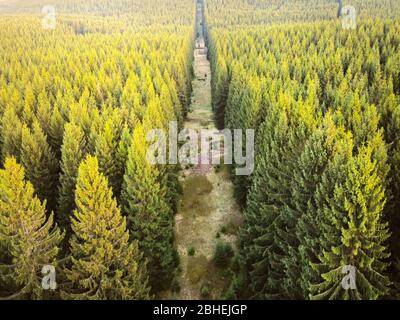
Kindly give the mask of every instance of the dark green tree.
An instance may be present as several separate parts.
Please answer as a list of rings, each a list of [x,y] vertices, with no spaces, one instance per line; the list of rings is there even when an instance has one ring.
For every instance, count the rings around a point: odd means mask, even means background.
[[[21,161],[25,169],[27,179],[33,184],[38,196],[42,201],[47,200],[47,209],[54,210],[56,206],[57,188],[58,183],[59,165],[43,131],[37,121],[34,121],[32,131],[26,126],[22,127]]]
[[[61,226],[70,232],[70,220],[71,214],[75,206],[75,198],[74,196],[79,166],[85,155],[85,141],[83,133],[77,125],[73,123],[69,123],[65,125],[63,142],[61,149],[61,164],[60,162],[61,171],[59,181],[59,190],[57,216],[60,226]]]
[[[148,266],[150,283],[153,291],[156,292],[162,289],[168,288],[174,276],[174,272],[177,265],[177,253],[174,247],[173,224],[173,218],[171,214],[171,210],[165,200],[165,192],[161,187],[159,181],[159,173],[156,166],[151,165],[148,161],[146,156],[147,150],[145,131],[144,127],[139,123],[134,130],[125,173],[122,195],[123,212],[128,216],[130,222],[131,238],[139,240],[139,247],[149,262]]]

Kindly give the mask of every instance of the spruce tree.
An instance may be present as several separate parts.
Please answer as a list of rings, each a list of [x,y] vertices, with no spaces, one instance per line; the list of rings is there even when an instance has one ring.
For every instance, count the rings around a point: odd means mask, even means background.
[[[332,201],[331,197],[335,183],[344,180],[344,166],[351,155],[353,146],[350,134],[341,127],[336,127],[330,112],[325,117],[322,124],[309,139],[299,160],[297,169],[294,175],[294,184],[293,195],[297,210],[304,213],[299,218],[295,231],[299,244],[298,251],[299,259],[297,262],[300,274],[299,279],[303,298],[308,300],[310,292],[310,286],[313,281],[317,281],[319,274],[311,265],[318,263],[318,255],[322,251],[321,222],[323,218],[324,208]]]
[[[95,140],[95,153],[99,163],[100,172],[106,176],[112,189],[114,194],[118,197],[122,185],[122,181],[117,168],[118,163],[116,160],[117,156],[118,144],[118,137],[114,129],[114,126],[110,118],[106,122],[103,129],[97,136]]]
[[[389,257],[385,244],[389,236],[387,223],[382,219],[386,200],[383,183],[379,175],[377,163],[373,160],[372,149],[366,146],[361,148],[358,155],[351,157],[345,167],[345,178],[342,183],[336,182],[334,189],[332,202],[324,208],[320,222],[323,241],[322,251],[318,255],[319,263],[314,264],[314,269],[320,273],[320,280],[311,285],[311,299],[377,299],[387,294],[389,290],[390,281],[385,274],[388,265],[385,260]],[[356,287],[346,290],[342,283],[344,276],[343,269],[346,265],[354,269],[355,274],[353,280]]]
[[[0,247],[2,251],[2,258],[0,264],[0,285],[0,294],[6,298],[40,299],[44,297],[44,291],[41,283],[43,266],[48,265],[57,266],[56,260],[59,250],[59,245],[63,237],[58,227],[53,225],[53,214],[46,216],[45,201],[43,204],[34,194],[34,189],[31,183],[25,180],[24,169],[12,158],[7,157],[4,164],[4,169],[0,169]]]
[[[70,231],[70,216],[75,206],[75,200],[74,195],[79,166],[85,155],[85,141],[83,133],[77,125],[73,123],[69,123],[65,125],[63,141],[61,149],[61,165],[60,163],[61,171],[59,181],[59,192],[57,213],[58,211],[57,219],[62,227],[69,231]]]
[[[230,81],[227,64],[224,59],[218,57],[214,63],[214,59],[211,60],[212,66],[214,66],[213,70],[216,70],[211,80],[212,92],[213,110],[214,110],[217,127],[219,129],[223,129],[224,125],[225,111],[230,88]]]
[[[248,287],[246,295],[261,299],[283,297],[282,281],[285,276],[282,261],[284,253],[276,241],[276,223],[286,199],[290,194],[290,185],[289,176],[281,174],[281,170],[288,164],[282,161],[282,155],[286,153],[285,146],[287,142],[289,127],[285,113],[276,107],[271,109],[265,121],[260,130],[255,161],[256,165],[248,198],[244,224],[241,234],[241,256],[244,281]],[[284,110],[288,110],[291,106],[289,101],[283,101]]]
[[[146,156],[147,148],[145,130],[141,124],[138,124],[133,133],[132,143],[130,147],[124,180],[122,195],[123,212],[128,216],[130,222],[131,238],[139,240],[139,246],[144,255],[149,260],[149,277],[152,290],[156,292],[169,286],[174,276],[174,271],[177,265],[177,253],[174,247],[173,226],[173,221],[170,209],[165,200],[165,192],[159,182],[159,173],[156,166],[152,166],[148,161]]]
[[[72,221],[72,229],[74,233],[70,241],[71,255],[71,263],[65,268],[66,277],[70,281],[63,294],[64,298],[72,299],[115,300],[145,299],[149,298],[146,270],[142,255],[138,249],[138,242],[129,243],[129,233],[127,229],[126,219],[122,216],[104,174],[99,173],[98,159],[89,155],[79,166],[75,195],[76,209],[73,214]]]
[[[55,209],[56,203],[59,168],[59,165],[51,148],[48,143],[45,135],[38,122],[34,121],[32,131],[26,125],[22,129],[21,160],[26,172],[27,179],[33,184],[38,196],[42,201],[47,199],[47,208],[51,210]]]
[[[285,180],[290,179],[290,196],[285,200],[279,217],[275,223],[276,232],[278,241],[277,242],[284,254],[282,258],[282,262],[285,276],[282,280],[283,289],[286,296],[293,299],[299,299],[304,298],[304,293],[300,283],[301,274],[299,248],[300,240],[296,235],[296,227],[304,213],[308,202],[312,193],[310,193],[315,187],[315,179],[319,179],[315,174],[315,170],[320,170],[319,166],[321,159],[307,159],[306,168],[302,167],[304,158],[310,156],[307,152],[311,152],[308,148],[310,141],[310,136],[313,137],[318,125],[320,121],[317,111],[318,105],[318,101],[316,97],[316,86],[312,80],[308,78],[308,90],[303,101],[298,101],[289,117],[290,123],[290,129],[288,132],[288,140],[282,160],[284,166],[283,175]],[[286,168],[290,168],[292,176],[288,177],[288,172],[284,171]],[[315,175],[308,177],[304,181],[304,175]]]
[[[176,212],[179,198],[182,192],[182,187],[178,176],[179,166],[171,164],[165,165],[166,164],[157,165],[157,171],[158,181],[162,190],[161,194],[164,195],[164,199],[172,213]],[[153,99],[147,109],[143,121],[143,126],[146,128],[156,128],[161,130],[166,134],[169,129],[169,121],[173,121],[173,110],[165,111],[161,109],[161,105],[159,99]],[[153,143],[153,141],[148,141],[148,143]],[[167,147],[167,155],[168,153],[168,145]],[[167,133],[166,138],[168,138]]]
[[[50,123],[48,126],[48,135],[49,143],[54,151],[56,152],[56,155],[57,159],[61,159],[61,148],[63,143],[63,139],[65,120],[61,113],[60,112],[57,106],[53,108],[52,114],[50,119]]]
[[[47,138],[49,135],[49,128],[51,120],[52,110],[49,99],[46,93],[42,91],[39,95],[35,115],[35,117],[31,119],[31,122],[24,121],[29,126],[36,120],[38,121],[43,131]]]
[[[299,242],[295,233],[296,225],[303,212],[296,208],[297,203],[293,198],[295,183],[293,177],[297,170],[297,163],[300,159],[310,134],[315,130],[316,122],[313,116],[314,112],[314,104],[300,101],[296,102],[288,95],[281,93],[277,103],[271,105],[264,123],[261,127],[257,147],[256,167],[248,197],[248,201],[245,213],[245,222],[241,235],[241,258],[243,270],[244,281],[250,283],[250,296],[258,298],[302,298],[302,292],[300,281],[300,270],[298,270],[298,251]]]
[[[1,149],[2,161],[4,162],[7,156],[14,156],[18,160],[20,159],[21,151],[22,129],[23,126],[19,118],[14,109],[10,107],[6,109],[3,115],[1,122]]]
[[[122,131],[116,155],[116,172],[115,176],[117,181],[119,182],[114,192],[118,200],[120,200],[124,178],[126,163],[128,158],[129,150],[132,139],[131,133],[127,125],[125,125]]]
[[[243,94],[239,103],[239,104],[233,112],[236,116],[238,120],[235,125],[236,126],[230,129],[241,128],[244,130],[251,129],[257,131],[256,123],[261,104],[262,97],[261,92],[261,86],[259,78],[254,76],[249,76],[244,87]],[[235,193],[236,197],[240,203],[245,204],[249,183],[249,176],[240,176],[234,175],[234,181]],[[242,152],[245,153],[246,145],[245,138],[242,137],[243,141],[242,146]]]

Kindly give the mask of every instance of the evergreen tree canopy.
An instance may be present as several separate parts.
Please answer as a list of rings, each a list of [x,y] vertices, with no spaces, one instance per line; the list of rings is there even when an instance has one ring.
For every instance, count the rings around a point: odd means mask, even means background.
[[[79,166],[75,196],[76,208],[73,213],[72,222],[73,235],[70,241],[71,253],[71,263],[65,270],[67,278],[70,282],[64,294],[65,298],[80,299],[107,299],[111,300],[122,299],[149,299],[149,294],[145,264],[143,257],[139,250],[137,241],[129,242],[129,234],[127,230],[126,220],[121,214],[106,178],[99,171],[98,159],[89,155]]]
[[[0,169],[0,254],[2,258],[0,264],[0,291],[1,297],[6,298],[38,299],[44,297],[44,292],[41,281],[42,277],[42,268],[47,265],[57,266],[57,257],[59,250],[59,245],[63,237],[58,227],[53,224],[53,214],[46,215],[45,202],[43,203],[36,197],[32,184],[25,180],[24,169],[12,158],[7,157],[4,164],[4,169]]]

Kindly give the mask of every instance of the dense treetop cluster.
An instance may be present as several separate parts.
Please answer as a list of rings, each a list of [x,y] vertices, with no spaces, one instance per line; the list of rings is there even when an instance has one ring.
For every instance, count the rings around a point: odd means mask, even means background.
[[[55,0],[50,1],[42,0],[31,0],[27,1],[11,0],[0,1],[0,14],[8,14],[23,13],[36,15],[41,13],[42,9],[46,6],[54,6],[58,15],[89,16],[97,19],[109,17],[118,20],[126,18],[124,21],[129,24],[138,26],[160,24],[168,24],[175,25],[179,24],[192,25],[195,7],[192,0],[173,1],[155,0],[140,1],[136,0]]]
[[[147,132],[153,128],[167,129],[169,121],[176,119],[181,127],[190,105],[196,0],[89,0],[54,0],[57,12],[55,30],[43,28],[41,9],[46,3],[42,0],[33,1],[0,1],[0,259],[0,298],[17,299],[61,298],[66,299],[150,299],[164,290],[177,288],[178,256],[174,241],[174,218],[181,192],[177,166],[152,166],[147,160]],[[237,197],[243,208],[244,220],[232,269],[235,275],[226,297],[268,299],[372,299],[395,298],[399,295],[400,246],[400,2],[396,0],[348,0],[341,5],[353,5],[357,13],[356,29],[345,30],[338,15],[339,2],[332,0],[206,0],[204,13],[206,37],[212,69],[212,98],[217,124],[222,129],[256,129],[255,172],[250,177],[233,176]],[[41,270],[47,264],[56,268],[58,291],[43,291]],[[356,287],[347,291],[341,283],[348,268],[354,269]]]
[[[227,295],[231,298],[285,299],[372,299],[396,297],[400,252],[398,247],[400,195],[399,171],[400,167],[400,47],[400,20],[387,18],[397,14],[398,2],[362,1],[345,2],[355,6],[360,12],[355,30],[344,30],[339,19],[335,19],[338,7],[333,1],[228,1],[211,0],[206,2],[206,16],[213,74],[212,83],[213,104],[220,127],[235,128],[255,128],[257,137],[255,171],[252,177],[234,177],[238,198],[243,205],[245,221],[241,231],[239,251],[235,267],[236,276]],[[342,285],[343,271],[346,266],[354,267],[356,278],[356,290],[345,290]],[[226,3],[227,10],[219,14],[214,8]],[[279,26],[264,26],[276,22],[290,22]],[[264,15],[253,9],[260,8]]]
[[[213,27],[234,28],[240,25],[257,26],[261,25],[282,24],[326,20],[333,20],[337,18],[338,14],[338,0],[231,0],[205,0],[206,6],[205,11],[207,18],[207,25]],[[355,7],[358,18],[373,17],[387,19],[391,19],[399,16],[400,12],[400,3],[396,0],[342,0],[342,7],[349,5]]]
[[[169,121],[176,120],[181,123],[190,102],[194,32],[193,19],[196,4],[191,1],[171,0],[163,1],[166,10],[156,5],[156,1],[135,1],[101,1],[59,1],[60,8],[79,8],[79,12],[88,13],[85,8],[91,8],[93,16],[62,15],[58,18],[55,30],[42,29],[41,16],[20,14],[0,17],[0,132],[2,169],[0,175],[0,298],[9,298],[124,299],[146,299],[171,286],[176,276],[178,257],[174,244],[173,219],[180,191],[176,166],[150,166],[146,157],[148,129],[167,128]],[[54,292],[44,291],[41,285],[41,267],[50,264],[56,268],[58,289]],[[114,11],[127,13],[121,21]]]

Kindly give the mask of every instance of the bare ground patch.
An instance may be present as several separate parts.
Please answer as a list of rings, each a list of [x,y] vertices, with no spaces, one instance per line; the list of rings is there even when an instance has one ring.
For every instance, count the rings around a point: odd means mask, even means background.
[[[219,299],[230,283],[230,275],[229,268],[222,269],[215,266],[213,259],[213,254],[217,242],[222,240],[229,243],[235,248],[237,232],[242,220],[240,209],[235,200],[233,185],[230,179],[229,167],[224,165],[200,165],[193,167],[188,167],[181,172],[181,177],[183,181],[183,195],[175,221],[175,235],[177,248],[180,256],[180,292],[173,295],[167,294],[163,297],[181,299]],[[215,129],[211,104],[211,88],[210,84],[211,76],[210,64],[207,58],[203,38],[198,38],[194,55],[194,71],[192,104],[185,123],[185,128],[202,129]],[[225,226],[226,232],[220,232]]]

